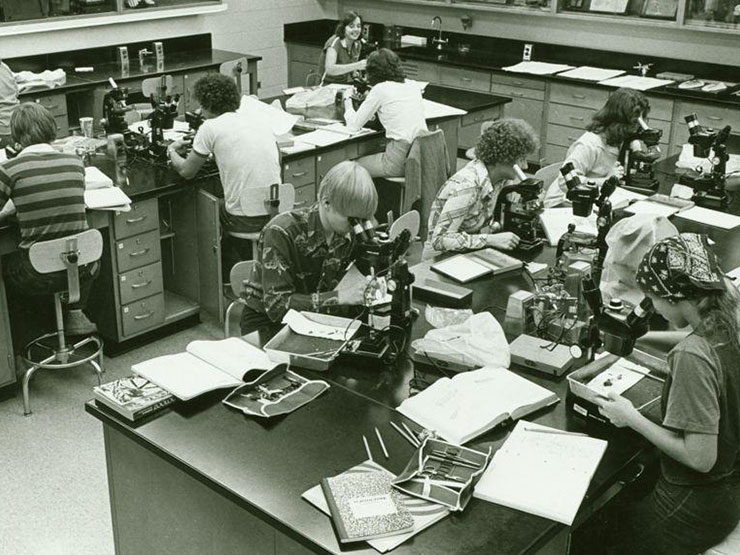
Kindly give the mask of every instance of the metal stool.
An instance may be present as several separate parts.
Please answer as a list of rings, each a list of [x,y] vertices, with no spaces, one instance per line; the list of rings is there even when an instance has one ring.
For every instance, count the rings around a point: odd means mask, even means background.
[[[89,362],[97,372],[98,384],[102,384],[103,362],[102,356],[103,342],[98,337],[91,335],[76,343],[70,344],[66,337],[63,322],[62,302],[71,303],[80,300],[79,266],[91,263],[100,259],[102,253],[103,241],[100,231],[93,229],[68,237],[35,243],[29,248],[29,260],[34,269],[41,274],[46,274],[66,270],[67,276],[67,290],[54,292],[56,331],[42,335],[28,343],[23,349],[21,357],[28,367],[22,379],[22,391],[25,416],[31,415],[31,411],[28,384],[37,369],[59,369],[75,367]]]
[[[228,338],[230,334],[230,317],[233,309],[240,305],[245,306],[245,301],[241,298],[241,294],[245,288],[244,283],[246,279],[250,276],[255,263],[254,259],[249,261],[241,261],[233,266],[230,273],[230,283],[233,294],[236,298],[229,305],[226,310],[224,325],[224,337]]]

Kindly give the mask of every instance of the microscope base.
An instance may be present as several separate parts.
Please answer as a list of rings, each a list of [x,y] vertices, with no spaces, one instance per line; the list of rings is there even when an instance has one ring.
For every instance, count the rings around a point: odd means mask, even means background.
[[[657,192],[659,188],[659,183],[656,179],[651,182],[645,182],[633,180],[628,183],[626,181],[621,187],[627,190],[640,193],[647,194],[652,194]]]
[[[544,244],[544,240],[538,239],[534,241],[520,241],[520,242],[513,252],[518,252],[529,253],[542,248]]]

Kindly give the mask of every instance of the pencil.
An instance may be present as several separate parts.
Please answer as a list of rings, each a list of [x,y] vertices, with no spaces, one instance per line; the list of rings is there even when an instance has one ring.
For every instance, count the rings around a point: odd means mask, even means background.
[[[645,408],[651,405],[657,401],[661,399],[661,397],[659,396],[639,406],[636,410],[639,412],[643,410]]]
[[[363,440],[368,459],[369,461],[373,461],[374,459],[373,458],[365,435],[363,435]]]
[[[418,447],[422,444],[421,443],[418,438],[418,437],[406,424],[402,422],[402,426],[407,433],[413,438],[417,448]]]
[[[384,455],[387,460],[389,456],[389,455],[381,435],[377,427],[375,427],[375,432]]]
[[[412,438],[407,435],[400,427],[393,422],[390,422],[390,425],[405,439],[415,447],[418,447]]]
[[[574,432],[570,432],[562,430],[550,429],[546,429],[532,428],[524,427],[525,431],[538,433],[555,434],[562,435],[583,436],[587,436],[587,434]]]

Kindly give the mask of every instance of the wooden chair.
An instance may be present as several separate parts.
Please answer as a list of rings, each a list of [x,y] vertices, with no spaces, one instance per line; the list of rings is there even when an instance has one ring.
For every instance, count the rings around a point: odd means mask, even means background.
[[[230,334],[230,316],[233,309],[238,305],[245,306],[245,301],[241,298],[241,294],[244,290],[244,282],[250,276],[256,261],[243,261],[238,263],[233,266],[230,272],[230,284],[232,292],[235,298],[228,306],[226,310],[224,322],[224,337],[228,338]]]
[[[29,259],[32,266],[38,273],[47,274],[66,270],[67,278],[67,288],[54,292],[56,331],[42,335],[28,343],[23,349],[21,356],[27,367],[22,379],[22,391],[25,416],[31,413],[29,391],[29,381],[38,369],[60,369],[76,367],[90,362],[96,372],[99,385],[103,374],[102,340],[96,336],[91,335],[71,345],[65,333],[62,303],[74,303],[80,299],[79,267],[99,260],[102,254],[103,244],[102,236],[98,230],[93,229],[67,237],[35,243],[29,248]]]

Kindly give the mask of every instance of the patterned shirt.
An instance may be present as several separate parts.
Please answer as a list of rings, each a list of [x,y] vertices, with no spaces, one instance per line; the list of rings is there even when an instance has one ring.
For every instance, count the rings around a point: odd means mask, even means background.
[[[88,229],[85,210],[84,193],[84,168],[82,162],[74,155],[59,153],[48,144],[36,144],[25,148],[17,157],[0,164],[0,205],[11,199],[16,207],[21,235],[20,248],[29,248],[33,243],[72,235]]]
[[[251,274],[247,281],[243,296],[248,306],[256,311],[265,313],[274,322],[280,322],[288,309],[320,311],[322,307],[338,304],[338,294],[333,290],[344,275],[352,256],[353,242],[349,236],[334,235],[329,245],[320,219],[318,203],[309,208],[283,213],[273,218],[262,231],[258,245],[258,255]]]
[[[431,252],[455,251],[479,249],[486,247],[486,228],[491,224],[499,194],[504,185],[504,181],[492,185],[488,171],[484,163],[477,159],[470,162],[447,181],[438,192],[431,208],[428,225],[429,236],[425,250],[425,257]]]

